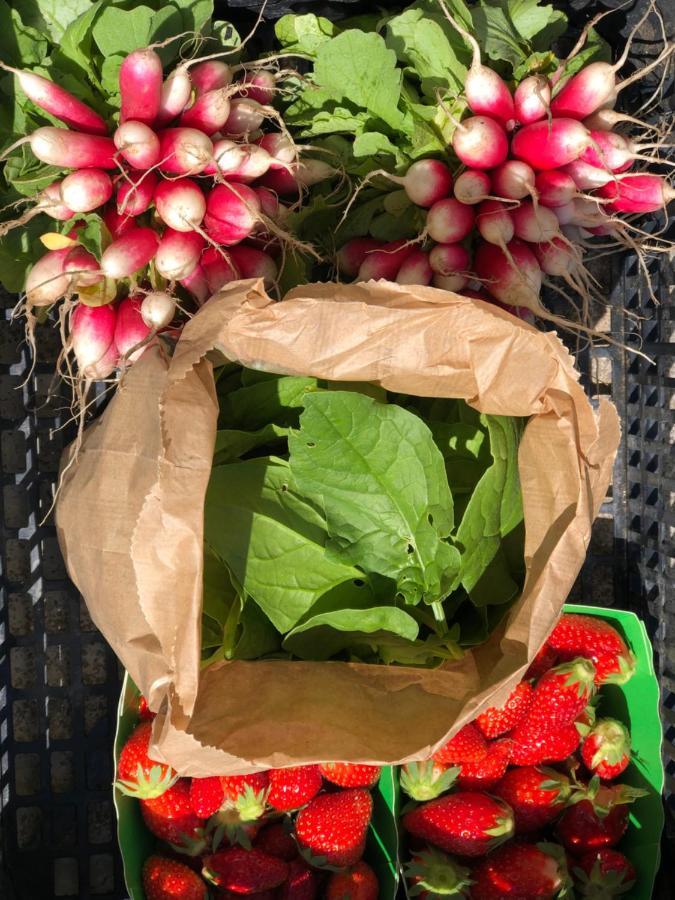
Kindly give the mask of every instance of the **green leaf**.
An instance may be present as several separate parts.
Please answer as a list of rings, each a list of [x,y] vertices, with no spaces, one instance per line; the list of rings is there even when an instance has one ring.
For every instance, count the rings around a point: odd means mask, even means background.
[[[284,112],[284,119],[287,125],[297,127],[301,136],[341,133],[352,134],[366,126],[369,115],[364,111],[360,111],[346,100],[337,101],[329,92],[310,85]]]
[[[92,78],[92,61],[94,53],[93,27],[98,16],[105,7],[107,0],[98,0],[90,8],[67,27],[61,40],[52,55],[53,63],[58,70],[72,73],[86,81]]]
[[[111,55],[106,57],[101,68],[101,83],[105,92],[111,96],[117,95],[119,91],[119,72],[125,56],[121,54]]]
[[[318,49],[338,33],[337,27],[327,19],[310,14],[304,15],[287,15],[278,20],[275,26],[275,35],[285,51],[308,57],[315,58]]]
[[[205,541],[228,566],[243,589],[260,607],[279,631],[285,634],[306,615],[319,598],[338,585],[362,578],[359,570],[327,557],[324,546],[326,537],[320,512],[291,489],[288,464],[276,459],[257,459],[219,467],[213,470],[205,504]],[[360,589],[355,585],[353,589],[356,595]]]
[[[32,265],[46,252],[39,239],[40,235],[45,231],[44,219],[40,216],[30,221],[21,227],[11,231],[0,240],[0,276],[3,284],[9,293],[16,293],[23,291],[27,274]]]
[[[49,45],[45,36],[25,22],[17,9],[13,8],[4,0],[0,0],[0,58],[4,63],[18,67],[31,67],[40,63],[47,54]]]
[[[105,57],[120,54],[125,55],[137,49],[147,47],[154,18],[156,14],[154,10],[146,6],[136,6],[131,12],[114,6],[109,6],[103,10],[97,19],[93,28],[93,37],[98,47]]]
[[[387,636],[378,644],[377,651],[379,659],[386,664],[396,664],[412,666],[425,666],[438,665],[444,661],[460,659],[464,653],[457,642],[459,638],[459,629],[454,625],[444,636],[431,635],[425,639],[412,642],[408,642],[399,638]]]
[[[85,215],[78,215],[77,221],[86,221],[85,227],[80,229],[78,233],[78,240],[84,247],[98,259],[100,259],[103,251],[104,231],[104,225],[102,220],[98,214],[94,213]]]
[[[360,394],[338,391],[306,395],[299,429],[289,436],[290,465],[294,482],[304,494],[312,496],[324,507],[333,549],[345,559],[369,572],[377,572],[396,580],[399,591],[408,603],[435,602],[445,595],[455,573],[457,551],[442,541],[453,529],[453,504],[442,457],[427,427],[419,418],[397,406],[380,404]]]
[[[534,50],[547,50],[553,40],[565,31],[567,20],[565,14],[556,10],[551,6],[540,6],[538,0],[481,0],[480,5],[472,9],[472,16],[476,34],[484,54],[495,60],[508,63],[515,67],[521,64]]]
[[[240,659],[258,659],[278,652],[281,646],[281,637],[268,618],[256,603],[249,601],[244,606],[239,621],[236,643],[230,655],[225,658]]]
[[[247,386],[231,392],[221,399],[219,425],[223,428],[243,430],[253,430],[263,428],[270,423],[282,426],[292,425],[296,423],[307,392],[316,390],[318,382],[315,378],[274,375],[264,381]]]
[[[462,423],[432,422],[429,425],[435,441],[444,458],[449,482],[452,487],[453,494],[472,492],[490,463],[489,445],[486,432],[481,428]]]
[[[22,18],[26,24],[32,26],[45,35],[54,43],[58,43],[68,26],[80,15],[88,10],[91,6],[93,0],[20,0]]]
[[[36,159],[27,145],[23,145],[16,153],[7,160],[4,171],[4,176],[7,182],[21,195],[27,197],[32,197],[52,183],[58,178],[62,171],[54,166],[48,166]],[[43,219],[43,224],[47,221]]]
[[[500,546],[489,564],[485,569],[469,594],[472,603],[477,607],[509,604],[520,594],[521,587],[512,576],[508,565],[508,561],[501,546]]]
[[[400,128],[402,115],[398,108],[401,88],[401,71],[397,69],[395,53],[387,48],[383,38],[377,34],[351,30],[342,33],[329,42],[322,44],[318,51],[314,69],[314,80],[336,100],[346,100],[365,110],[394,129]]]
[[[234,461],[254,449],[282,443],[289,433],[289,429],[280,427],[272,423],[254,431],[248,431],[232,429],[222,429],[217,432],[214,453],[214,466],[220,465]]]
[[[599,61],[612,62],[612,51],[610,46],[595,29],[590,29],[585,46],[582,49],[565,67],[562,75],[556,86],[556,92],[558,92],[566,81],[575,73],[592,62]]]

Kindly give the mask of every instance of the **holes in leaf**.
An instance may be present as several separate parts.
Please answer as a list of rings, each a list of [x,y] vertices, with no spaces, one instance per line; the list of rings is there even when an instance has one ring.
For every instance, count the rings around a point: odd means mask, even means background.
[[[288,484],[285,483],[281,485],[281,492],[287,492],[289,487]]]
[[[407,546],[407,552],[409,555],[414,553],[415,551],[415,549],[413,545],[409,543]]]
[[[365,586],[365,584],[364,580],[360,579],[355,579],[354,578],[353,583],[356,587],[361,587]]]
[[[428,521],[429,525],[433,526],[434,522],[433,516],[434,515],[430,514],[428,516]]]
[[[306,445],[309,448],[314,448],[316,447],[316,443],[314,442],[307,442]]]

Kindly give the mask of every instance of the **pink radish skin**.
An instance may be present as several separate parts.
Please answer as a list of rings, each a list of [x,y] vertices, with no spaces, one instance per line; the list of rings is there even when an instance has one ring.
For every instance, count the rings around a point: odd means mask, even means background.
[[[271,158],[268,152],[261,146],[254,144],[241,145],[244,154],[240,162],[236,168],[228,174],[228,180],[245,183],[250,183],[259,179],[270,169]]]
[[[176,305],[176,301],[170,294],[160,291],[153,291],[145,296],[142,301],[140,306],[140,310],[143,321],[150,329],[159,330],[170,325],[175,315]]]
[[[72,173],[64,178],[61,184],[61,197],[64,204],[70,209],[78,213],[85,213],[93,211],[106,203],[113,194],[113,185],[110,176],[102,170],[92,168],[82,170]]]
[[[384,242],[371,238],[366,237],[364,238],[355,238],[349,241],[338,251],[337,258],[338,268],[341,275],[352,278],[356,277],[360,268],[366,257],[370,252],[380,249],[384,246]]]
[[[593,166],[581,160],[576,160],[563,167],[561,171],[571,177],[578,189],[583,191],[594,190],[604,185],[613,180],[613,174],[606,169]]]
[[[570,119],[583,120],[605,105],[611,105],[616,98],[616,82],[614,66],[604,62],[593,62],[582,69],[568,80],[556,94],[551,102],[551,113],[558,118],[564,117]]]
[[[484,289],[501,302],[511,306],[525,307],[536,311],[542,307],[539,299],[542,281],[542,272],[535,256],[530,248],[521,241],[514,239],[506,247],[506,252],[501,248],[489,243],[480,243],[477,248],[474,260],[474,267],[476,274],[484,283]]]
[[[655,212],[665,208],[675,197],[675,191],[662,175],[644,173],[646,174],[626,175],[608,183],[599,190],[599,195],[612,201],[606,206],[612,212],[633,214]]]
[[[138,344],[146,340],[151,333],[151,329],[144,321],[141,312],[142,296],[129,296],[122,300],[117,310],[117,316],[114,334],[114,341],[120,356],[127,365],[131,364],[138,360],[146,348],[141,346],[128,356],[130,350]]]
[[[301,188],[299,182],[294,173],[281,169],[270,169],[262,179],[261,184],[281,196],[294,196],[299,194]]]
[[[553,208],[553,211],[561,226],[566,226],[572,223],[576,216],[576,211],[574,201],[571,202],[562,206]]]
[[[465,275],[469,270],[471,260],[468,251],[460,244],[437,244],[431,250],[429,256],[430,266],[434,274],[446,277],[455,277],[463,280],[462,286],[468,282],[468,275]]]
[[[429,262],[429,254],[419,249],[414,249],[402,264],[396,276],[396,282],[405,285],[421,285],[425,286],[431,284],[434,274]]]
[[[201,306],[213,293],[210,289],[203,268],[199,264],[192,273],[185,278],[180,280],[180,284],[193,295]]]
[[[212,189],[206,201],[206,214],[204,218],[204,227],[211,238],[219,243],[229,246],[239,243],[253,232],[258,222],[261,209],[258,197],[252,189],[242,184],[233,185],[221,184]]]
[[[165,126],[175,119],[182,112],[189,102],[192,94],[192,83],[186,67],[182,65],[173,70],[163,83],[160,96],[160,105],[155,124],[159,127]]]
[[[75,215],[74,211],[69,209],[62,201],[61,192],[61,181],[55,181],[40,193],[38,203],[40,211],[45,213],[57,221],[67,221]]]
[[[65,261],[72,248],[68,247],[62,249],[49,251],[38,260],[30,271],[27,277],[25,287],[27,305],[31,307],[40,307],[52,305],[67,293],[72,283],[72,276],[64,271]]]
[[[228,87],[232,81],[232,70],[228,65],[218,60],[207,60],[190,68],[190,79],[198,96],[213,91]]]
[[[472,230],[474,223],[475,215],[473,207],[463,204],[454,198],[447,198],[436,203],[427,213],[426,230],[429,236],[437,243],[452,244],[463,240]]]
[[[262,136],[256,143],[266,151],[270,157],[269,169],[286,169],[297,161],[298,157],[298,149],[292,141],[285,134],[272,132]]]
[[[93,381],[103,380],[109,378],[117,367],[119,363],[119,353],[113,341],[104,355],[98,362],[86,368],[83,374],[86,379]]]
[[[533,203],[529,201],[523,201],[519,207],[511,211],[511,216],[513,223],[516,237],[530,243],[540,243],[551,240],[560,234],[559,222],[553,210],[543,207],[535,208]]]
[[[223,132],[228,135],[241,136],[251,134],[260,128],[266,117],[263,107],[253,99],[245,98],[232,99],[229,115],[223,127]]]
[[[393,181],[401,185],[410,201],[421,208],[430,208],[438,201],[445,198],[450,194],[453,184],[453,177],[448,167],[442,161],[431,159],[424,159],[413,163],[408,169],[405,176],[400,178],[392,177]]]
[[[233,258],[229,253],[225,254],[210,246],[204,253],[202,258],[201,267],[207,286],[209,295],[214,294],[225,285],[240,278],[240,273],[234,262]]]
[[[506,199],[519,200],[529,196],[536,196],[535,173],[532,167],[526,163],[518,160],[508,160],[491,173],[492,183],[492,188],[497,195]]]
[[[545,120],[525,126],[514,135],[511,144],[511,151],[514,156],[526,162],[538,171],[559,168],[579,158],[591,142],[590,134],[581,122],[568,118],[557,118],[549,122]]]
[[[158,180],[153,172],[147,172],[130,181],[120,181],[116,198],[118,214],[130,216],[139,216],[148,210],[152,203]]]
[[[118,213],[116,209],[111,208],[106,210],[103,216],[103,220],[113,239],[123,236],[126,233],[136,227],[135,219],[130,215]]]
[[[246,74],[243,84],[242,93],[247,97],[263,105],[268,105],[274,100],[276,81],[272,73],[263,70]]]
[[[227,89],[220,89],[206,92],[198,96],[193,105],[183,112],[179,121],[180,126],[198,129],[210,136],[219,131],[224,125],[228,118],[230,111],[230,101]]]
[[[97,307],[90,307],[79,303],[72,313],[70,343],[81,374],[86,378],[107,377],[100,374],[101,364],[114,342],[114,338],[117,315],[115,308],[110,304]]]
[[[625,171],[631,167],[634,159],[639,158],[640,147],[620,134],[611,132],[595,130],[590,132],[594,145],[587,148],[580,157],[581,160],[593,166],[616,173]]]
[[[152,126],[159,115],[163,82],[163,67],[159,56],[153,49],[140,49],[132,52],[126,56],[122,63],[119,74],[119,85],[121,100],[120,122],[124,123],[130,119]]]
[[[240,244],[229,251],[232,259],[242,278],[262,278],[266,289],[272,289],[278,278],[278,267],[274,259],[267,253],[261,250]]]
[[[68,272],[72,274],[72,283],[75,288],[92,286],[101,282],[103,278],[97,259],[82,246],[78,245],[71,248],[64,261],[64,272]]]
[[[506,160],[509,150],[508,139],[503,127],[496,120],[483,116],[476,116],[465,120],[457,126],[453,134],[452,143],[453,149],[458,158],[468,167],[478,169],[491,169],[497,167]]]
[[[479,203],[490,195],[492,186],[490,177],[486,172],[478,170],[468,169],[458,176],[454,185],[454,196],[460,203],[468,205],[474,205]]]
[[[412,253],[414,248],[402,240],[385,244],[382,249],[373,251],[367,254],[357,273],[357,281],[382,280],[395,281],[401,267]]]
[[[135,169],[146,170],[156,165],[160,158],[160,141],[154,131],[147,125],[141,122],[129,120],[118,127],[113,138],[115,145],[123,159]]]
[[[63,88],[51,81],[41,76],[25,70],[10,69],[17,77],[22,89],[28,98],[37,106],[57,118],[70,128],[76,131],[94,135],[107,135],[108,129],[106,122],[92,109]]]
[[[514,95],[515,117],[520,124],[525,125],[538,121],[547,117],[549,112],[551,99],[551,88],[547,78],[540,75],[533,75],[524,79],[517,87]]]
[[[199,264],[206,242],[204,238],[196,232],[192,231],[187,233],[167,228],[160,240],[154,262],[156,268],[160,275],[169,280],[181,280],[189,277]]]
[[[213,160],[209,162],[202,173],[212,175],[219,173],[224,176],[228,176],[238,168],[242,163],[246,154],[243,145],[228,139],[219,139],[213,145]]]
[[[35,130],[28,138],[34,156],[42,162],[62,168],[82,169],[86,168],[117,169],[115,144],[111,138],[102,136],[85,134],[45,125]]]
[[[542,270],[547,275],[564,278],[573,274],[578,267],[578,261],[568,244],[560,238],[555,238],[548,242],[533,245],[533,249]]]
[[[190,232],[200,225],[206,212],[206,201],[202,192],[196,182],[187,178],[183,178],[173,181],[163,181],[158,184],[154,194],[154,202],[158,215],[165,224],[176,231],[183,232]]]
[[[255,187],[254,190],[259,200],[261,208],[262,214],[266,217],[275,221],[279,219],[281,214],[281,208],[278,197],[271,191],[265,188]]]
[[[509,243],[514,237],[515,229],[511,211],[501,202],[496,200],[486,200],[480,204],[477,210],[476,225],[480,234],[484,240],[492,244],[502,247]]]
[[[540,204],[545,207],[552,208],[566,205],[574,199],[577,193],[577,186],[573,178],[568,174],[559,170],[550,170],[538,173],[535,179],[535,184]]]
[[[101,268],[106,277],[113,278],[124,278],[132,275],[147,265],[155,256],[159,242],[159,238],[153,229],[144,227],[135,227],[111,243],[104,252],[101,259]]]
[[[188,175],[202,173],[213,160],[214,147],[209,137],[196,129],[186,128],[170,128],[159,132],[160,146],[160,170],[168,174]]]

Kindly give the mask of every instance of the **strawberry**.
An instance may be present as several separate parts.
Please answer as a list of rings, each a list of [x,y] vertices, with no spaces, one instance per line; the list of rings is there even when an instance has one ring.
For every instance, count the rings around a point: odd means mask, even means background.
[[[115,785],[122,793],[140,799],[151,799],[156,798],[178,781],[178,775],[171,767],[152,760],[148,754],[153,722],[146,721],[137,726],[125,743],[120,754],[117,767],[118,780]]]
[[[633,675],[635,667],[635,659],[619,632],[610,624],[599,617],[576,614],[564,614],[558,622],[549,638],[548,643],[556,652],[560,660],[569,660],[579,657],[587,658],[594,664],[596,684],[614,683],[623,684]]]
[[[206,900],[207,894],[206,886],[199,876],[187,866],[177,861],[156,855],[148,857],[143,866],[142,875],[143,888],[146,900],[174,900],[179,897],[183,900]]]
[[[418,897],[422,900],[432,900],[437,897],[447,895],[459,898],[465,898],[469,896],[469,887],[471,883],[469,870],[459,864],[451,857],[433,848],[426,848],[413,854],[411,861],[405,866],[405,875],[409,885],[408,895]]]
[[[624,785],[602,785],[597,777],[593,777],[586,787],[580,785],[576,793],[572,797],[572,804],[563,813],[556,826],[556,833],[562,844],[572,853],[579,854],[605,847],[612,847],[617,844],[627,829],[628,821],[628,805],[636,799],[645,795],[645,791]]]
[[[447,852],[467,856],[481,856],[513,835],[514,824],[512,811],[504,802],[481,792],[461,791],[444,795],[406,813],[402,819],[403,828],[413,835]]]
[[[152,721],[156,714],[150,710],[146,699],[143,695],[139,695],[138,700],[138,715],[139,721]]]
[[[557,651],[546,642],[535,656],[525,674],[525,679],[539,679],[545,672],[554,667],[557,661]]]
[[[286,880],[288,873],[288,865],[283,861],[255,849],[247,850],[240,847],[231,847],[205,857],[204,861],[203,876],[211,883],[218,887],[236,894],[251,894],[272,890],[280,885]]]
[[[203,852],[206,844],[202,820],[195,813],[191,804],[189,779],[180,779],[159,797],[140,801],[141,814],[148,830],[157,837],[171,844],[178,850],[193,856]]]
[[[266,827],[258,834],[255,844],[256,848],[268,854],[284,860],[289,863],[298,856],[297,846],[292,836],[281,823],[275,823]]]
[[[297,809],[309,802],[321,789],[323,782],[318,766],[311,765],[271,770],[269,774],[269,791],[267,797],[267,804],[278,811],[288,811]]]
[[[630,760],[630,750],[631,746],[630,735],[626,727],[620,722],[613,719],[605,718],[597,721],[583,741],[581,749],[581,757],[587,769],[593,774],[598,775],[601,779],[610,780],[619,776],[626,768]]]
[[[570,881],[562,849],[550,844],[539,844],[511,843],[499,849],[477,864],[472,873],[474,881],[471,890],[471,900],[538,900],[549,900],[562,895]]]
[[[379,883],[373,869],[363,860],[344,872],[334,873],[330,876],[325,895],[326,900],[378,900],[379,892]]]
[[[475,763],[466,763],[461,766],[456,779],[457,786],[463,790],[469,790],[490,791],[505,774],[511,759],[512,741],[508,738],[502,738],[487,743],[487,755],[481,760]]]
[[[450,768],[431,759],[420,763],[414,762],[403,766],[400,775],[400,784],[403,790],[413,799],[419,801],[431,800],[446,792],[452,787],[459,771],[458,767]]]
[[[637,876],[635,868],[629,859],[623,854],[611,848],[602,848],[582,854],[573,869],[576,882],[576,886],[582,897],[594,898],[594,900],[610,900],[628,892],[634,884]]]
[[[326,864],[338,867],[352,866],[360,859],[364,852],[366,836],[372,813],[373,798],[366,789],[350,789],[334,793],[318,795],[298,813],[295,824],[296,836],[301,849],[314,860],[314,864]]]
[[[477,762],[485,757],[487,752],[487,743],[484,736],[472,722],[462,728],[434,754],[433,759],[441,765],[461,765],[468,762],[470,763]]]
[[[223,790],[226,803],[237,810],[242,820],[246,822],[254,821],[261,817],[265,811],[269,784],[269,773],[265,771],[260,773],[232,776],[221,776],[220,780]]]
[[[381,774],[381,767],[361,764],[339,763],[327,763],[319,767],[322,775],[330,782],[344,788],[370,788],[376,784]]]
[[[193,778],[190,785],[190,799],[194,812],[201,818],[208,818],[219,809],[225,798],[225,796],[220,777],[214,775],[213,777],[197,778]]]
[[[510,769],[492,791],[495,795],[501,797],[513,810],[516,835],[532,832],[544,827],[552,822],[560,815],[570,794],[569,779],[561,773],[542,767],[523,767]]]
[[[595,690],[594,679],[595,670],[592,663],[585,659],[578,658],[549,670],[539,680],[534,690],[529,710],[525,718],[515,731],[526,729],[529,733],[546,734],[572,724],[586,707]]]
[[[538,765],[542,763],[551,763],[563,761],[578,748],[581,738],[578,728],[574,725],[567,725],[557,730],[542,734],[537,730],[529,728],[525,722],[509,736],[511,741],[511,764],[518,766]]]
[[[475,724],[487,739],[492,739],[508,733],[521,723],[527,714],[532,700],[533,688],[529,681],[521,681],[514,689],[505,703],[502,707],[491,707],[477,717]]]
[[[277,900],[316,900],[319,892],[320,882],[318,873],[307,866],[303,860],[295,859],[290,863],[287,879],[276,895]]]

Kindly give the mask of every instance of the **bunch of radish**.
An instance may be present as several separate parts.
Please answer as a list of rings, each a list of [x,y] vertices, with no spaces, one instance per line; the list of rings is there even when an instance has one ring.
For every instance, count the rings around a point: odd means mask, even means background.
[[[546,277],[562,279],[583,301],[584,313],[594,295],[593,281],[583,264],[583,253],[594,236],[639,250],[637,235],[642,233],[624,217],[663,210],[675,194],[665,175],[635,168],[646,163],[669,164],[646,153],[660,144],[637,144],[615,128],[637,121],[612,110],[622,89],[670,56],[673,46],[668,46],[656,61],[619,85],[615,74],[625,61],[625,54],[615,65],[595,61],[568,78],[563,77],[565,66],[583,44],[592,21],[569,57],[552,76],[530,75],[512,89],[497,73],[482,64],[478,42],[444,10],[448,19],[473,49],[473,61],[464,85],[469,116],[456,123],[451,148],[460,165],[454,173],[441,160],[427,159],[414,162],[402,178],[375,171],[365,181],[383,175],[403,188],[410,202],[426,211],[426,227],[416,240],[386,243],[366,238],[349,240],[338,253],[338,273],[357,280],[386,279],[405,284],[431,285],[487,300],[564,325],[573,324],[546,311],[539,296]],[[579,322],[571,326],[583,331],[592,330]],[[568,297],[565,286],[554,288]]]
[[[152,47],[131,52],[123,61],[119,72],[120,122],[110,123],[58,85],[33,72],[12,69],[24,93],[40,108],[68,127],[42,126],[6,151],[5,156],[25,142],[39,161],[69,172],[40,193],[33,208],[21,218],[2,227],[4,232],[41,213],[67,225],[67,234],[48,235],[51,248],[30,271],[25,286],[29,331],[36,307],[50,307],[65,297],[69,331],[68,349],[74,354],[80,375],[87,380],[104,378],[136,359],[157,332],[172,325],[182,309],[196,308],[227,283],[240,278],[262,277],[269,289],[277,283],[279,254],[288,238],[280,225],[288,208],[279,197],[296,203],[304,187],[331,176],[335,170],[318,160],[300,160],[299,152],[271,104],[277,87],[273,69],[232,67],[214,56],[182,62],[165,76],[160,56]],[[104,224],[104,248],[99,260],[80,243],[81,215],[99,214]]]

